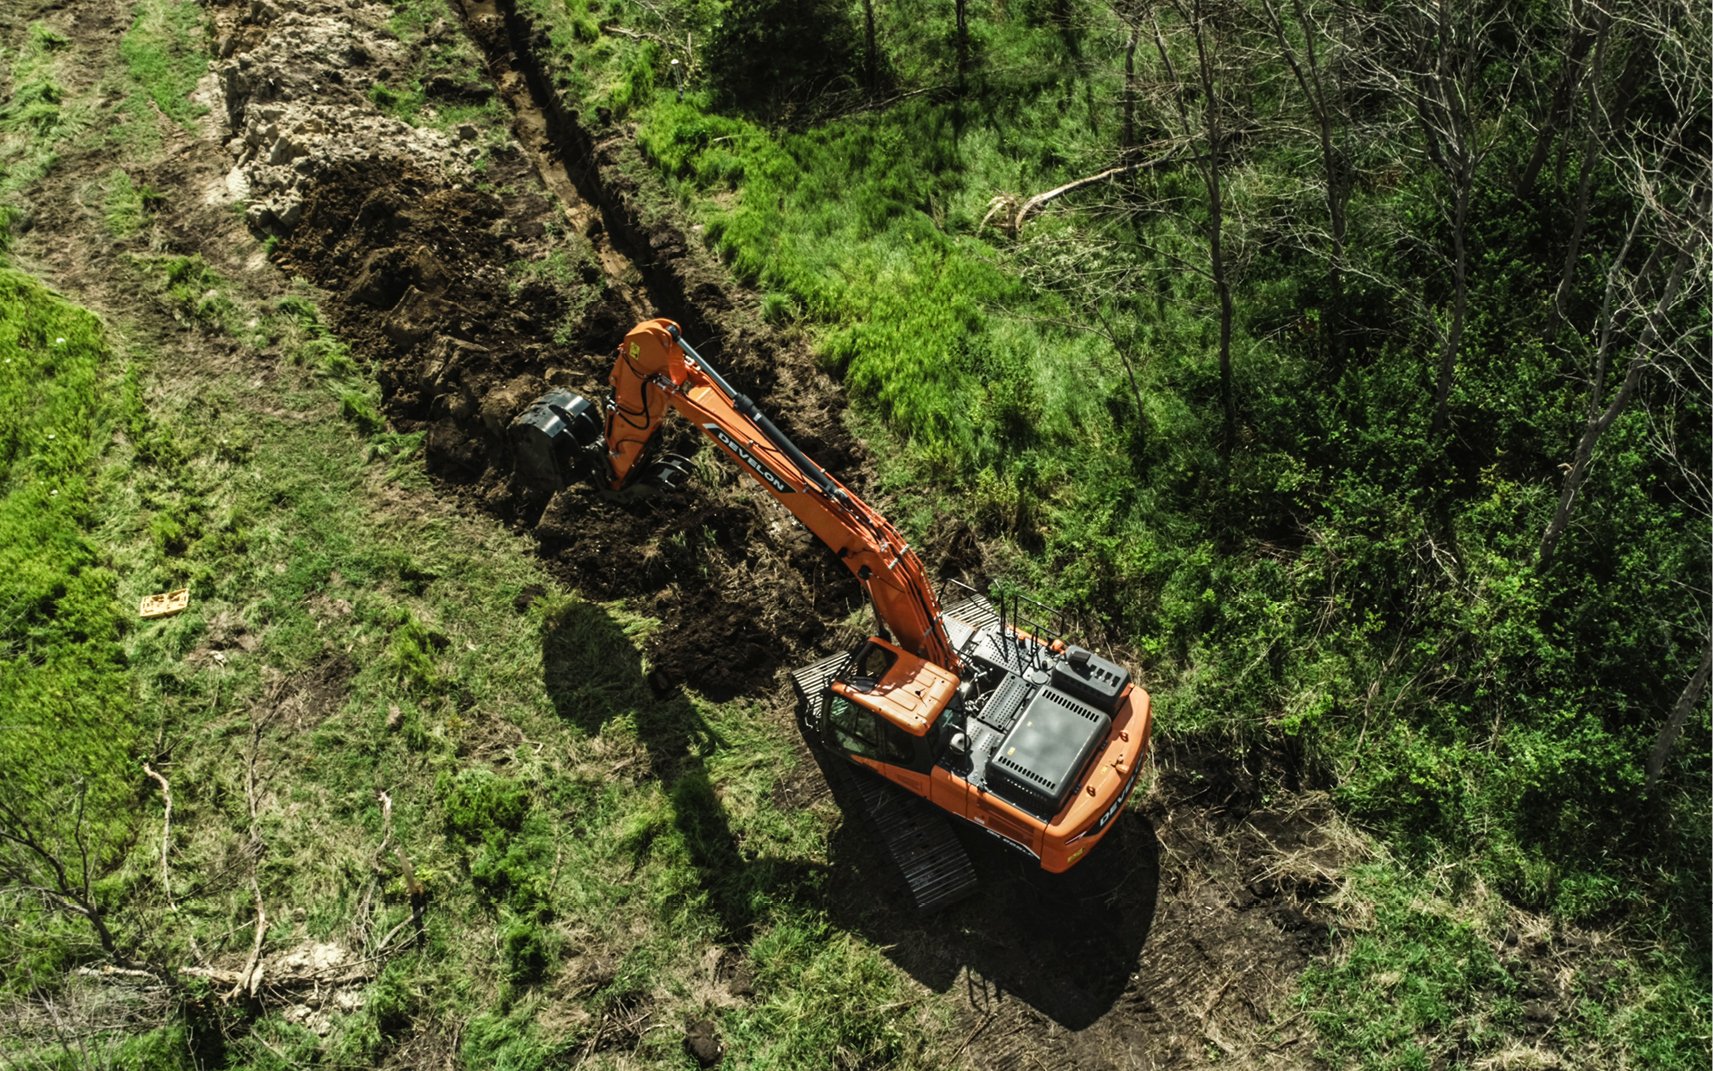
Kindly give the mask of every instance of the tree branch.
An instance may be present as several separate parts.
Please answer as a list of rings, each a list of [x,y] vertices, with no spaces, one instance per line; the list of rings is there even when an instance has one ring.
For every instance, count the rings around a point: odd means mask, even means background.
[[[1650,750],[1646,763],[1646,791],[1652,792],[1662,774],[1667,757],[1680,735],[1690,712],[1696,705],[1713,669],[1713,637],[1704,645],[1700,664],[1681,694]]]
[[[146,761],[142,764],[144,772],[160,786],[164,803],[164,812],[161,836],[160,859],[161,886],[169,907],[175,913],[178,909],[173,897],[170,882],[169,859],[170,832],[173,804],[170,782]]]

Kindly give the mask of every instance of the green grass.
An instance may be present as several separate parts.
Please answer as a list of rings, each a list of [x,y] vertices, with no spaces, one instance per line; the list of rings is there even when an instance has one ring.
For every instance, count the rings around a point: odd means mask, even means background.
[[[1533,1067],[1569,1058],[1578,1066],[1690,1069],[1705,1065],[1710,1026],[1705,991],[1691,963],[1613,944],[1579,949],[1542,918],[1518,915],[1489,893],[1459,891],[1455,884],[1412,876],[1389,862],[1357,868],[1350,892],[1370,915],[1368,923],[1350,934],[1332,959],[1306,971],[1300,1001],[1320,1032],[1320,1055],[1330,1066],[1419,1071],[1439,1067],[1482,1067],[1498,1062]]]
[[[651,25],[633,4],[534,4],[549,31],[555,83],[577,108],[633,122],[662,187],[742,277],[764,292],[764,316],[806,328],[859,400],[854,419],[881,459],[876,483],[915,534],[946,512],[971,521],[1005,573],[1094,616],[1142,654],[1166,735],[1299,751],[1344,810],[1385,837],[1399,860],[1357,871],[1334,951],[1303,976],[1303,1007],[1331,1066],[1480,1066],[1552,1051],[1611,1065],[1692,1067],[1707,1054],[1705,721],[1690,727],[1663,794],[1640,806],[1640,754],[1690,669],[1699,619],[1679,580],[1700,570],[1705,545],[1637,411],[1615,423],[1558,571],[1537,575],[1529,552],[1555,496],[1551,473],[1581,412],[1580,365],[1533,342],[1542,276],[1517,257],[1482,275],[1458,399],[1470,457],[1450,474],[1421,442],[1423,343],[1381,293],[1362,296],[1387,335],[1334,385],[1312,340],[1315,274],[1267,242],[1289,176],[1265,158],[1233,177],[1245,220],[1236,354],[1245,439],[1226,466],[1215,451],[1207,287],[1177,260],[1197,252],[1194,182],[1168,173],[1145,189],[1161,207],[1119,227],[1067,209],[1010,242],[975,230],[994,192],[1029,193],[1110,162],[1115,75],[1079,37],[1100,11],[1026,4],[976,19],[972,90],[961,105],[945,94],[946,5],[882,5],[886,89],[925,91],[871,111],[729,107],[701,71],[682,101],[661,90],[666,52],[598,31],[613,18]],[[422,942],[395,953],[322,1037],[273,1013],[222,1012],[227,1065],[438,1063],[523,1068],[601,1061],[684,1066],[677,1030],[688,1017],[714,1018],[738,1067],[938,1066],[948,1025],[874,949],[822,916],[830,809],[782,810],[772,793],[798,760],[762,710],[652,694],[639,646],[655,623],[567,592],[542,571],[526,542],[435,500],[410,436],[387,431],[370,371],[303,294],[263,301],[195,254],[129,260],[133,292],[192,330],[180,338],[127,322],[125,347],[26,278],[5,274],[6,402],[0,600],[6,609],[0,707],[32,710],[25,730],[0,733],[2,770],[59,791],[42,814],[64,849],[68,791],[95,799],[97,893],[126,939],[170,962],[241,960],[248,942],[246,763],[256,733],[268,954],[325,941],[362,951],[411,916],[400,848],[428,895]],[[148,224],[152,193],[134,184],[167,123],[192,124],[207,30],[197,5],[148,0],[103,82],[124,122],[94,124],[91,102],[66,100],[65,39],[36,24],[4,56],[11,89],[0,109],[0,204],[13,213],[69,143],[111,125],[123,157],[100,191],[109,232],[134,237]],[[393,115],[424,126],[504,125],[498,103],[454,103],[480,66],[461,36],[428,37],[441,6],[399,0],[392,25],[413,66],[373,99]],[[97,958],[80,920],[10,898],[0,910],[5,995],[76,983],[65,969]],[[1377,232],[1431,218],[1431,191],[1408,179],[1360,192],[1358,217]],[[158,1031],[93,1039],[141,1067],[177,1060],[209,1024],[190,1014]],[[1477,237],[1493,265],[1543,227],[1495,192]],[[158,878],[159,797],[141,759],[154,759],[176,786],[170,911]],[[722,947],[755,969],[756,997],[734,1007],[708,988],[708,953]],[[149,625],[131,620],[138,597],[182,584],[193,590],[188,613]],[[517,286],[570,286],[582,262],[553,257],[515,270]],[[1509,933],[1541,931],[1564,970],[1548,980]],[[1532,1031],[1531,1005],[1548,998],[1557,1017],[1549,1040]],[[1076,274],[1092,265],[1125,283],[1103,295]],[[1688,398],[1680,423],[1704,436],[1705,399]],[[201,360],[204,340],[241,357],[230,370]],[[1139,361],[1139,402],[1119,353]],[[701,26],[712,9],[667,7]]]
[[[0,774],[27,830],[70,867],[72,884],[103,875],[121,858],[134,828],[135,745],[149,727],[132,685],[123,644],[132,622],[117,600],[120,579],[96,531],[103,517],[93,503],[114,435],[135,425],[139,402],[96,319],[10,268],[0,268],[0,404],[11,415],[0,429],[0,707]],[[8,898],[0,910],[11,924],[0,926],[0,961],[18,965],[0,985],[12,993],[44,984],[70,962],[89,954],[88,934],[57,926],[31,901]],[[42,862],[8,844],[3,861],[40,877]],[[35,923],[65,942],[57,947]]]
[[[483,62],[473,43],[462,33],[431,32],[447,18],[445,7],[430,0],[387,0],[394,11],[388,27],[408,51],[410,66],[390,82],[377,81],[369,87],[368,98],[384,113],[412,125],[452,134],[466,124],[475,126],[483,151],[504,140],[509,122],[507,110],[487,82]],[[483,167],[482,158],[477,158],[476,167]]]
[[[66,106],[55,57],[69,44],[63,35],[42,23],[30,23],[19,45],[0,55],[7,63],[10,80],[8,96],[0,105],[0,253],[10,246],[13,217],[23,210],[22,193],[53,167],[62,143],[82,129],[87,121],[85,109]]]
[[[239,311],[229,294],[229,287],[199,254],[184,255],[160,254],[139,256],[136,261],[147,273],[152,284],[179,322],[213,332],[235,333],[240,326]]]
[[[787,925],[778,926],[759,936],[753,947],[759,998],[753,1005],[727,1013],[721,1024],[731,1058],[737,1066],[759,1068],[922,1066],[935,1066],[936,1052],[923,1046],[922,1033],[924,1025],[946,1030],[945,1009],[921,1010],[922,997],[903,984],[898,974],[853,935],[812,917]]]
[[[425,1051],[473,1066],[547,1067],[587,1051],[679,1067],[684,1020],[715,1018],[738,1064],[820,1067],[827,1051],[899,1067],[935,1066],[932,1016],[875,1014],[797,1023],[852,1003],[884,1010],[903,985],[880,951],[830,932],[819,908],[831,807],[781,812],[771,792],[798,762],[790,740],[760,710],[652,694],[638,645],[655,624],[617,607],[583,603],[542,572],[527,542],[438,501],[416,453],[421,437],[387,431],[370,368],[324,321],[308,293],[261,300],[197,253],[136,253],[119,263],[140,303],[116,335],[14,271],[2,275],[0,400],[25,417],[1,427],[4,642],[0,708],[31,711],[0,735],[0,763],[10,783],[37,790],[58,851],[75,853],[66,819],[79,777],[89,799],[92,889],[125,955],[172,966],[241,961],[250,937],[248,765],[258,772],[256,834],[267,846],[255,873],[269,912],[265,956],[328,941],[361,954],[402,923],[404,936],[350,1011],[331,1011],[324,1037],[271,1013],[226,1006],[204,985],[158,1029],[91,1026],[75,1050],[39,1034],[15,1051],[53,1067],[94,1057],[121,1066],[379,1064]],[[123,64],[92,90],[112,94],[120,159],[98,191],[106,228],[116,239],[141,235],[162,203],[135,179],[159,148],[159,116],[189,124],[205,29],[195,5],[142,3],[124,40]],[[56,80],[65,42],[40,26],[8,60],[18,87],[0,113],[15,205],[86,131],[87,103],[65,100]],[[101,959],[83,919],[6,897],[0,994],[11,1010],[95,984],[67,971]],[[762,997],[750,1008],[714,1001],[704,976],[714,946],[754,962]],[[165,885],[160,874],[161,793],[140,770],[145,759],[172,781],[174,802]],[[190,609],[157,622],[135,620],[142,595],[188,586]],[[520,266],[519,286],[581,283],[574,260]],[[422,941],[410,942],[410,892],[399,850],[427,895]],[[429,102],[413,119],[444,124],[461,116]],[[227,366],[206,362],[208,346],[239,356]],[[386,834],[380,792],[393,801]]]
[[[162,203],[162,194],[148,186],[138,186],[125,169],[115,168],[109,175],[103,186],[103,210],[108,230],[117,239],[133,238],[145,228],[152,213]]]
[[[210,28],[200,5],[184,0],[144,0],[136,5],[133,23],[121,40],[119,51],[127,75],[141,95],[141,100],[130,100],[122,107],[138,119],[146,115],[146,101],[168,118],[188,130],[207,109],[189,99],[196,85],[207,71]]]

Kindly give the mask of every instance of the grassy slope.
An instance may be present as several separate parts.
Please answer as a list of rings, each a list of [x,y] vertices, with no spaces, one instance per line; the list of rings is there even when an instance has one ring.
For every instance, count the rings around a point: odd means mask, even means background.
[[[1376,920],[1333,965],[1311,969],[1304,990],[1332,1060],[1407,1066],[1509,1052],[1528,979],[1462,950],[1505,947],[1520,918],[1623,924],[1622,939],[1575,961],[1562,1042],[1596,1062],[1695,1067],[1707,1058],[1705,860],[1693,847],[1707,823],[1704,730],[1679,754],[1680,787],[1647,819],[1635,818],[1641,754],[1695,660],[1700,611],[1673,578],[1703,574],[1706,546],[1693,515],[1659,492],[1673,477],[1648,451],[1646,414],[1628,412],[1604,444],[1576,545],[1551,576],[1534,572],[1531,554],[1557,494],[1552,475],[1586,404],[1561,360],[1529,339],[1549,276],[1521,251],[1540,239],[1497,187],[1477,206],[1476,242],[1495,269],[1481,272],[1456,404],[1482,459],[1448,489],[1436,458],[1421,448],[1427,369],[1410,340],[1393,340],[1330,391],[1304,339],[1303,308],[1315,300],[1302,264],[1265,247],[1267,213],[1317,210],[1288,200],[1291,176],[1264,159],[1237,170],[1234,203],[1263,225],[1240,261],[1236,364],[1247,435],[1228,473],[1216,464],[1211,302],[1204,284],[1168,255],[1195,256],[1196,187],[1168,174],[1150,190],[1167,210],[1127,231],[1049,218],[1013,247],[975,233],[991,192],[1040,190],[1103,165],[1114,137],[1115,68],[1090,57],[1107,28],[1092,5],[1060,5],[1078,20],[1061,31],[1041,4],[983,8],[975,15],[977,86],[964,108],[922,96],[830,121],[767,125],[717,102],[706,70],[682,97],[662,91],[667,51],[593,28],[607,19],[679,40],[688,26],[719,36],[708,5],[670,5],[663,26],[624,4],[524,4],[550,31],[549,63],[578,106],[602,105],[635,126],[644,151],[715,249],[764,292],[765,311],[805,322],[858,400],[870,435],[893,443],[881,477],[923,505],[903,521],[923,531],[935,511],[955,511],[1017,548],[1011,566],[1056,598],[1100,613],[1148,656],[1165,731],[1300,745],[1355,815],[1394,838],[1398,860],[1355,886]],[[902,89],[945,83],[950,5],[882,5],[882,49]],[[1358,190],[1354,242],[1436,217],[1426,182]],[[1462,966],[1422,982],[1432,996],[1372,1005],[1392,976],[1440,960]],[[1093,263],[1146,290],[1092,298],[1063,281]],[[1419,562],[1444,522],[1461,560],[1449,584]],[[1119,358],[1137,361],[1144,396],[1139,410]],[[1400,271],[1387,240],[1380,272]]]
[[[933,1066],[934,1013],[895,1014],[903,984],[877,951],[827,925],[812,894],[825,879],[829,805],[781,812],[769,796],[796,763],[790,738],[767,731],[750,708],[652,695],[635,642],[652,624],[616,608],[583,603],[543,573],[525,541],[435,498],[409,438],[382,429],[365,369],[318,321],[311,295],[255,295],[200,258],[136,253],[115,286],[149,304],[110,326],[7,268],[0,281],[0,401],[28,418],[6,424],[1,507],[6,652],[0,707],[12,714],[0,751],[9,783],[43,787],[41,821],[81,773],[92,802],[95,889],[124,952],[150,962],[236,966],[247,953],[253,917],[247,842],[266,846],[254,874],[269,916],[265,956],[328,941],[360,956],[411,916],[401,851],[428,895],[422,944],[397,937],[353,1009],[328,1010],[322,1037],[280,1011],[255,1014],[210,998],[68,1043],[44,1025],[36,998],[89,995],[63,968],[101,960],[82,922],[25,898],[0,901],[8,1054],[57,1066],[96,1057],[134,1066],[435,1063],[454,1050],[463,1066],[525,1068],[616,1048],[663,1067],[683,1064],[682,1023],[713,1016],[736,1064],[761,1067],[814,1067],[834,1051],[860,1065]],[[126,44],[121,115],[140,97],[182,97],[185,47],[203,48],[194,5],[148,2]],[[100,144],[107,131],[11,109],[4,148],[51,168],[55,156]],[[114,237],[146,234],[165,201],[114,181],[104,194]],[[55,35],[35,26],[13,68],[60,106]],[[755,978],[755,997],[734,1003],[713,983],[710,951],[729,944]],[[191,609],[161,622],[138,623],[131,609],[144,593],[189,585]],[[149,760],[171,780],[174,798],[167,881],[160,880],[161,795],[140,771]],[[145,164],[158,143],[119,124],[119,163]],[[63,854],[71,829],[47,825]],[[5,191],[25,210],[26,180]]]
[[[93,504],[102,474],[100,459],[117,428],[137,412],[136,396],[114,364],[98,321],[16,272],[0,268],[0,405],[17,417],[0,430],[0,549],[0,650],[0,711],[4,711],[0,773],[9,787],[8,807],[18,808],[43,845],[61,857],[80,860],[78,838],[86,839],[92,876],[107,872],[121,856],[132,833],[133,753],[141,728],[122,641],[127,625],[117,601],[118,578],[92,535],[103,516]],[[88,932],[56,923],[27,902],[0,908],[36,925],[0,926],[0,961],[18,965],[5,984],[10,991],[28,990],[53,978],[69,958],[88,953]],[[80,807],[90,816],[86,824],[74,821]],[[38,865],[25,873],[47,878]],[[70,882],[82,884],[81,865]]]

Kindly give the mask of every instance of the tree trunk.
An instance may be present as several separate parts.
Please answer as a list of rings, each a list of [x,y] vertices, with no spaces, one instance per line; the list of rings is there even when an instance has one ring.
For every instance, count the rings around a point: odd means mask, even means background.
[[[1222,411],[1222,452],[1228,458],[1235,445],[1236,410],[1231,361],[1231,344],[1233,313],[1233,303],[1222,247],[1222,197],[1216,163],[1210,166],[1209,194],[1210,198],[1210,265],[1219,305],[1219,350],[1218,354]]]
[[[1345,252],[1349,183],[1336,148],[1332,114],[1315,47],[1315,35],[1302,0],[1293,0],[1293,8],[1304,33],[1304,55],[1300,63],[1290,44],[1282,18],[1270,2],[1267,9],[1281,51],[1308,103],[1316,126],[1326,185],[1325,199],[1329,224],[1328,300],[1322,326],[1334,378],[1343,372],[1346,351],[1343,267]]]
[[[1466,180],[1459,176],[1454,196],[1453,242],[1454,248],[1454,298],[1451,322],[1443,342],[1434,399],[1434,409],[1429,438],[1430,442],[1437,442],[1447,429],[1449,400],[1454,380],[1456,364],[1467,312],[1468,290],[1468,275],[1466,229],[1471,180]]]
[[[1222,455],[1228,458],[1235,445],[1236,411],[1230,353],[1233,313],[1233,305],[1223,249],[1223,204],[1222,171],[1223,130],[1217,80],[1214,71],[1207,14],[1198,2],[1194,8],[1194,29],[1207,149],[1206,161],[1202,171],[1208,194],[1210,271],[1219,304],[1219,349],[1218,354],[1222,416]]]
[[[1625,408],[1648,361],[1648,355],[1659,335],[1660,322],[1674,300],[1693,257],[1691,250],[1682,250],[1659,299],[1652,310],[1622,383],[1609,404],[1597,415],[1591,416],[1579,440],[1561,492],[1560,502],[1542,537],[1538,553],[1537,570],[1543,573],[1549,569],[1554,559],[1557,544],[1566,529],[1579,492],[1588,475],[1594,450],[1600,438]],[[1604,379],[1601,370],[1597,368],[1596,384]],[[1618,265],[1614,265],[1613,272],[1620,270]]]
[[[1670,715],[1658,734],[1646,760],[1646,791],[1651,793],[1659,780],[1670,752],[1681,734],[1689,714],[1695,707],[1713,669],[1713,639],[1703,646],[1703,654],[1699,667],[1681,694]]]
[[[1597,165],[1602,162],[1599,151],[1598,129],[1591,120],[1584,138],[1583,151],[1580,161],[1575,205],[1571,231],[1558,285],[1554,294],[1554,316],[1549,322],[1545,335],[1548,344],[1554,343],[1567,315],[1567,307],[1574,285],[1581,242],[1586,232],[1592,184]],[[1641,65],[1633,57],[1622,72],[1610,108],[1598,109],[1608,113],[1611,131],[1621,131],[1640,82]],[[1595,56],[1592,77],[1597,87],[1600,79],[1606,42],[1602,40]]]
[[[958,94],[961,98],[965,94],[968,53],[967,0],[955,0],[956,40],[956,84]]]
[[[1134,58],[1139,38],[1139,27],[1133,25],[1125,47],[1124,58],[1124,70],[1125,74],[1122,118],[1121,153],[1127,152],[1136,144],[1134,119],[1136,88]]]
[[[863,0],[865,44],[865,77],[869,93],[878,91],[878,57],[876,39],[876,24],[874,0]]]
[[[1578,84],[1582,79],[1590,49],[1610,24],[1610,16],[1602,12],[1599,17],[1597,30],[1588,30],[1578,25],[1583,5],[1579,0],[1573,0],[1569,14],[1568,43],[1565,49],[1565,62],[1559,73],[1547,112],[1543,117],[1530,157],[1516,186],[1516,195],[1526,200],[1532,191],[1558,132],[1567,119]]]
[[[1544,332],[1544,340],[1549,345],[1554,343],[1567,315],[1567,304],[1574,285],[1581,242],[1586,226],[1597,153],[1595,134],[1591,128],[1585,138],[1579,172],[1571,234],[1568,241],[1559,283],[1555,290],[1553,301],[1554,316],[1550,318]]]

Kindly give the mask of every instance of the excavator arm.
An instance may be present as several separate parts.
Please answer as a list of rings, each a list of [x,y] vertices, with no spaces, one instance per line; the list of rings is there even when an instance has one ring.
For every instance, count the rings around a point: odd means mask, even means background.
[[[519,477],[552,488],[583,478],[613,494],[636,494],[681,480],[689,470],[684,459],[652,449],[667,410],[676,409],[833,551],[867,591],[891,640],[870,637],[853,651],[824,658],[793,673],[801,724],[811,741],[878,776],[853,782],[921,910],[940,907],[973,889],[974,873],[943,815],[967,820],[1056,873],[1074,865],[1111,830],[1140,774],[1152,724],[1151,701],[1126,668],[1037,628],[1023,628],[982,597],[971,597],[943,612],[917,554],[889,521],[809,458],[684,340],[677,323],[654,318],[627,333],[611,371],[611,394],[603,407],[563,390],[543,396],[511,425],[510,438]]]
[[[957,674],[962,668],[922,562],[894,525],[800,451],[747,396],[737,391],[684,340],[677,324],[662,317],[639,324],[625,336],[610,376],[612,392],[602,421],[588,401],[569,394],[550,395],[520,417],[511,430],[520,470],[556,485],[564,485],[563,473],[580,456],[588,472],[613,492],[631,487],[669,406],[694,424],[837,555],[870,595],[880,619],[900,646]]]

